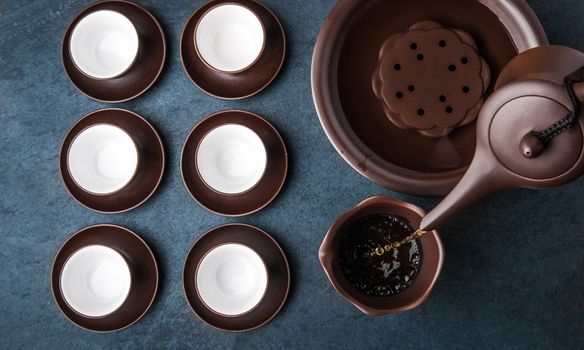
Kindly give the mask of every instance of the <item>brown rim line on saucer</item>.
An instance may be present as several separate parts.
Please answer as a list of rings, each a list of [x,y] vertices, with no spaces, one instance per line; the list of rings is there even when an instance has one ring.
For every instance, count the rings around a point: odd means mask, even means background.
[[[288,165],[287,151],[283,140],[275,128],[263,118],[250,112],[239,110],[228,110],[219,112],[206,117],[195,126],[184,143],[181,156],[181,172],[185,186],[195,201],[210,211],[223,216],[244,216],[258,211],[266,206],[275,198],[282,188],[286,178]],[[207,186],[197,170],[196,154],[198,146],[207,133],[216,128],[227,124],[236,124],[244,126],[255,132],[259,137],[264,145],[267,155],[267,162],[264,174],[260,181],[248,191],[238,194],[225,194],[216,191]]]
[[[211,96],[230,100],[246,98],[258,93],[268,86],[278,74],[283,64],[286,50],[286,43],[284,31],[281,24],[275,14],[264,5],[254,0],[213,0],[205,3],[194,12],[185,25],[181,36],[180,49],[181,60],[184,68],[191,81],[202,90]],[[265,33],[265,46],[260,56],[250,67],[239,72],[232,73],[219,71],[208,66],[198,55],[194,42],[194,35],[197,24],[206,12],[219,4],[234,4],[244,6],[257,15],[263,25]]]
[[[89,97],[102,102],[115,103],[130,100],[142,94],[152,86],[159,76],[164,64],[166,53],[166,45],[163,31],[157,20],[144,8],[132,2],[121,0],[109,0],[92,4],[83,10],[75,17],[66,30],[62,45],[62,63],[68,78],[76,88]],[[92,79],[77,68],[69,52],[69,45],[73,29],[78,22],[87,15],[100,10],[110,10],[118,12],[127,17],[135,27],[139,37],[140,43],[139,51],[134,63],[129,70],[117,77],[110,79]]]
[[[111,332],[123,329],[138,321],[147,311],[153,302],[157,291],[159,277],[156,259],[147,244],[135,233],[121,226],[102,224],[84,228],[74,234],[64,242],[55,257],[52,268],[51,277],[51,286],[54,299],[60,309],[69,320],[80,327],[93,332]],[[79,249],[91,245],[101,245],[109,247],[121,254],[134,272],[132,282],[132,286],[125,302],[114,312],[102,317],[91,317],[83,316],[68,306],[61,292],[60,283],[61,272],[68,258]]]
[[[444,249],[440,238],[436,230],[428,232],[419,238],[422,250],[421,267],[413,283],[400,293],[386,297],[370,296],[359,291],[352,286],[344,276],[339,265],[339,252],[342,236],[346,228],[357,219],[373,214],[392,214],[401,216],[408,220],[412,227],[418,227],[425,214],[424,210],[411,204],[386,196],[374,196],[365,200],[337,218],[327,232],[319,250],[319,260],[332,285],[339,294],[364,313],[371,316],[377,316],[406,311],[421,305],[428,297],[439,276],[444,261]]]
[[[389,120],[384,110],[384,105],[375,95],[371,80],[379,62],[379,55],[384,42],[394,35],[405,32],[413,25],[422,21],[434,21],[447,28],[454,28],[469,34],[476,44],[478,56],[482,57],[490,69],[491,79],[484,95],[485,100],[489,97],[501,70],[517,53],[548,43],[542,26],[525,0],[415,0],[407,1],[358,0],[336,2],[321,29],[313,54],[311,82],[314,100],[320,122],[327,136],[338,152],[356,171],[378,184],[393,190],[415,195],[438,196],[447,194],[462,177],[474,156],[476,122],[455,128],[447,136],[433,137],[422,136],[415,130],[405,130]],[[440,41],[431,37],[427,42],[408,43],[401,52],[405,55],[412,51],[408,61],[395,63],[401,64],[401,73],[436,60],[423,45],[439,45]],[[408,92],[408,82],[399,83],[402,89],[404,106],[411,107],[416,93],[426,90],[418,88]],[[426,106],[414,106],[425,108],[424,116],[419,116],[414,108],[411,120],[426,122],[432,119]],[[428,98],[444,111],[450,106],[457,109],[457,105],[442,104],[438,95]],[[469,74],[462,74],[461,57],[457,57],[456,76],[466,80]],[[447,44],[445,54],[453,56],[452,45]],[[422,63],[418,66],[417,54],[424,54]],[[478,88],[469,85],[471,94]],[[449,74],[449,67],[445,66],[445,74]],[[464,85],[455,90],[461,93]],[[471,67],[470,60],[464,68]]]
[[[253,226],[245,224],[232,223],[216,227],[203,234],[194,244],[186,257],[183,272],[183,287],[186,299],[194,313],[204,322],[210,326],[222,330],[232,332],[244,332],[253,330],[264,325],[276,316],[286,301],[290,285],[290,269],[284,252],[275,240],[268,234],[262,230]],[[233,243],[245,245],[252,249],[262,258],[268,271],[268,285],[263,298],[252,310],[238,316],[223,316],[209,309],[199,297],[196,286],[196,270],[199,263],[209,250],[226,243]]]
[[[159,135],[150,123],[136,113],[124,109],[108,108],[93,112],[79,119],[67,134],[60,149],[60,169],[62,181],[70,195],[78,202],[89,209],[103,213],[117,213],[131,210],[146,201],[156,190],[162,178],[165,164],[164,148]],[[121,128],[133,139],[138,151],[139,162],[135,175],[129,183],[121,189],[110,194],[102,195],[87,192],[76,183],[69,171],[67,156],[72,143],[77,135],[89,127],[98,124],[109,124]]]

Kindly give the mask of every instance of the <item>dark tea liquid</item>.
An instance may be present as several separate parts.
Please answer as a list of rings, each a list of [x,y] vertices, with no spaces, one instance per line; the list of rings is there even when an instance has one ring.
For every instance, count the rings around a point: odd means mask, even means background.
[[[384,254],[379,255],[371,253],[377,249],[393,242],[404,239],[414,231],[406,219],[398,215],[378,214],[372,214],[359,219],[349,225],[343,234],[341,244],[339,261],[342,272],[351,285],[358,290],[368,295],[375,296],[388,296],[398,294],[410,286],[416,277],[421,265],[422,251],[418,241],[414,240],[406,243],[396,248],[392,248]]]

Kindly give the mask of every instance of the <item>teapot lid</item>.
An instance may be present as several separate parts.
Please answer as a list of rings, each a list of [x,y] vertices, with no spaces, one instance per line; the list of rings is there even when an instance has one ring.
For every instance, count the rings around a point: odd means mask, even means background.
[[[501,102],[492,105],[481,112],[491,116],[488,132],[489,144],[493,153],[499,162],[511,172],[526,179],[539,180],[553,179],[569,172],[582,157],[584,146],[583,123],[579,115],[574,115],[578,120],[560,130],[560,123],[566,123],[565,118],[573,113],[581,114],[579,108],[581,102],[573,98],[574,81],[584,81],[581,76],[574,76],[575,72],[583,76],[584,53],[570,48],[559,46],[543,46],[525,52],[511,61],[502,72],[497,82],[496,98]],[[545,139],[539,136],[551,127],[556,127]]]
[[[581,157],[583,148],[583,138],[582,125],[577,123],[563,133],[557,135],[544,146],[533,133],[545,129],[570,113],[570,107],[553,98],[556,93],[557,86],[538,83],[537,93],[520,96],[509,101],[499,108],[492,119],[489,131],[489,141],[492,151],[502,165],[512,172],[522,177],[537,180],[543,180],[555,178],[569,171]],[[532,148],[539,147],[537,156],[532,156]],[[523,94],[529,90],[523,90]]]

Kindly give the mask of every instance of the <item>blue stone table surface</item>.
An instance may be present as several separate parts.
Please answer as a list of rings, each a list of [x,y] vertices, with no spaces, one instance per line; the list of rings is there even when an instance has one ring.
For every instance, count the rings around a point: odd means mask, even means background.
[[[165,68],[158,82],[144,96],[114,106],[129,109],[146,117],[157,128],[165,144],[168,165],[161,186],[149,201],[128,213],[113,215],[95,214],[76,203],[62,186],[57,163],[60,144],[69,127],[84,114],[110,105],[96,102],[79,93],[69,82],[62,69],[60,45],[67,24],[89,1],[53,0],[0,1],[0,347],[5,349],[138,348],[416,348],[584,348],[584,183],[582,179],[559,189],[540,191],[513,189],[494,194],[474,205],[440,230],[447,254],[443,271],[429,299],[421,306],[408,312],[375,318],[366,316],[336,294],[317,260],[318,246],[333,219],[365,198],[377,194],[388,194],[431,209],[440,199],[406,196],[383,189],[358,174],[337,154],[321,129],[312,101],[310,82],[310,61],[317,33],[334,0],[265,0],[266,4],[278,15],[285,29],[288,46],[286,64],[276,80],[263,93],[241,101],[223,101],[204,94],[191,83],[180,64],[178,48],[183,23],[202,1],[141,1],[160,21],[166,33],[168,52]],[[263,228],[274,236],[286,251],[292,270],[292,283],[288,300],[278,316],[262,328],[246,334],[227,334],[204,325],[188,308],[181,286],[182,263],[194,240],[211,227],[229,222],[244,222]],[[52,299],[49,281],[52,260],[61,243],[79,228],[98,223],[120,224],[142,235],[156,253],[161,273],[159,292],[151,309],[140,321],[123,331],[99,335],[77,328],[62,315]],[[285,187],[275,201],[259,213],[236,219],[223,218],[207,211],[195,203],[184,189],[179,170],[179,156],[183,141],[195,123],[210,113],[231,108],[246,109],[267,117],[283,135],[289,151],[290,169]],[[584,0],[529,0],[553,43],[584,49]]]

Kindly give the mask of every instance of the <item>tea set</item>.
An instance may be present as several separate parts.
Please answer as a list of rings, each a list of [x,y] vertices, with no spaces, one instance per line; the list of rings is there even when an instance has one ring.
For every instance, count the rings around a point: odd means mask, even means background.
[[[396,191],[425,195],[449,194],[429,214],[412,204],[386,196],[372,196],[337,218],[328,231],[319,249],[319,260],[335,291],[364,313],[375,316],[405,311],[422,304],[430,294],[444,262],[444,249],[437,228],[475,201],[493,191],[509,187],[546,188],[570,182],[584,174],[584,127],[581,105],[584,101],[584,53],[569,48],[549,45],[539,22],[523,0],[505,1],[472,0],[459,7],[450,0],[438,7],[425,0],[411,2],[427,5],[427,13],[420,15],[410,3],[375,0],[338,1],[323,25],[316,44],[312,64],[312,86],[317,114],[328,137],[346,161],[371,180]],[[240,332],[253,330],[269,322],[281,310],[290,289],[290,268],[283,249],[267,232],[248,224],[229,223],[210,229],[198,238],[185,258],[182,278],[185,297],[193,312],[205,323],[222,331]],[[50,280],[55,301],[67,318],[80,327],[97,332],[112,332],[131,326],[145,314],[156,296],[159,274],[155,256],[144,240],[125,227],[105,224],[81,228],[62,245],[54,259]],[[194,126],[184,142],[179,162],[184,186],[195,201],[210,212],[229,217],[241,217],[261,210],[276,198],[287,178],[288,158],[284,140],[268,120],[250,111],[224,110],[205,117]],[[128,211],[145,202],[156,190],[164,174],[165,156],[163,143],[154,127],[144,118],[123,108],[104,108],[88,114],[71,126],[60,149],[60,171],[65,188],[78,203],[93,211],[112,214]],[[257,94],[270,84],[282,67],[286,51],[285,33],[275,14],[256,0],[211,0],[199,6],[185,24],[178,49],[185,72],[199,89],[219,99],[241,99]],[[125,0],[106,0],[88,6],[73,19],[63,38],[62,57],[65,72],[76,89],[96,100],[115,104],[135,98],[150,88],[161,74],[166,55],[166,42],[160,24],[145,8]],[[413,237],[422,250],[421,265],[409,287],[393,295],[381,297],[360,292],[344,275],[339,263],[347,231],[358,219],[385,214],[405,219],[418,234]],[[408,242],[380,247],[381,251],[397,254]],[[387,26],[387,13],[399,14],[400,19]],[[463,12],[476,20],[455,21]]]
[[[224,330],[238,332],[255,329],[274,317],[286,300],[290,284],[290,272],[286,256],[276,241],[264,231],[245,224],[229,224],[212,229],[197,240],[186,259],[183,280],[186,300],[199,318],[211,326]],[[63,244],[55,258],[52,271],[52,291],[58,306],[74,324],[94,332],[108,332],[122,329],[134,323],[148,310],[156,294],[158,283],[158,266],[150,248],[138,235],[123,227],[112,225],[96,225],[79,230]],[[287,175],[288,161],[286,147],[278,131],[265,119],[253,113],[240,110],[225,110],[203,118],[193,129],[185,141],[181,156],[181,171],[185,186],[193,199],[212,212],[225,216],[242,216],[258,211],[269,204],[281,190]],[[63,141],[60,153],[60,171],[65,188],[76,201],[89,209],[103,213],[127,212],[145,202],[156,190],[164,174],[165,156],[163,143],[154,127],[144,118],[133,112],[118,108],[105,108],[87,114],[72,126]],[[62,51],[64,69],[71,82],[83,93],[96,100],[112,103],[126,101],[142,94],[157,80],[165,61],[166,44],[162,30],[156,19],[144,8],[130,1],[108,0],[90,5],[74,18],[65,34]],[[285,54],[284,32],[276,16],[263,5],[252,0],[232,1],[214,0],[198,8],[185,26],[181,42],[181,56],[185,70],[196,85],[209,94],[223,99],[239,99],[258,93],[273,80],[281,68]]]

